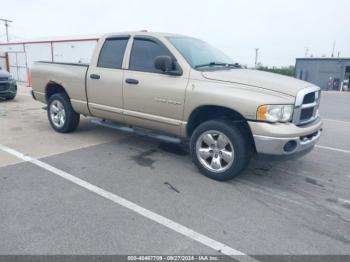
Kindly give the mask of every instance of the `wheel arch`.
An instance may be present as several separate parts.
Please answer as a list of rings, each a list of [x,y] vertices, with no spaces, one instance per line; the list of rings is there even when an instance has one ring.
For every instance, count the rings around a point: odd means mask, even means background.
[[[193,110],[188,118],[188,122],[186,128],[186,133],[187,137],[191,137],[194,131],[200,124],[209,120],[218,119],[228,120],[232,120],[240,129],[244,135],[248,138],[255,149],[254,139],[250,128],[246,118],[242,114],[235,110],[224,106],[210,105],[201,105]]]
[[[50,81],[46,86],[45,89],[45,93],[46,101],[48,102],[51,96],[57,93],[64,93],[69,97],[68,93],[67,92],[63,86],[63,85],[58,83],[54,81]]]

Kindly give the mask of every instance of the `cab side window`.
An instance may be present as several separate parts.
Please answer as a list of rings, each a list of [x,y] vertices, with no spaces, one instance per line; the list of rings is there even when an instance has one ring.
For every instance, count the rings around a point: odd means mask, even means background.
[[[157,56],[165,56],[163,55],[171,56],[170,52],[166,48],[155,42],[151,40],[147,39],[138,39],[134,39],[132,48],[130,56],[129,70],[148,72],[160,73],[161,71],[156,69],[154,65],[154,61]]]
[[[112,38],[110,39],[106,39],[101,49],[97,65],[97,67],[99,67],[117,69],[121,69],[125,50],[128,42],[128,38]]]

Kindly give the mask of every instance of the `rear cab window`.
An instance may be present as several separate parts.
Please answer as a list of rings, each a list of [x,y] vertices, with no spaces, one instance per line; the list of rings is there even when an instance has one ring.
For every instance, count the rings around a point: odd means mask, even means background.
[[[122,69],[122,65],[125,51],[129,38],[127,37],[120,37],[116,38],[107,38],[104,43],[101,49],[98,60],[97,65],[97,67],[107,68],[118,69]]]

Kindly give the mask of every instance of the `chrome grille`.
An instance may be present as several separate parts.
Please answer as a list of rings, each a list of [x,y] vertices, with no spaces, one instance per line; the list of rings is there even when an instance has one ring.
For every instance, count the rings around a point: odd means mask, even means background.
[[[303,104],[313,103],[315,100],[315,92],[311,93],[309,93],[305,95],[303,100]]]
[[[312,87],[307,88],[300,91],[297,95],[296,99],[294,112],[293,117],[293,122],[297,125],[304,125],[312,122],[317,119],[318,115],[318,111],[320,100],[320,88],[316,86],[312,86]]]

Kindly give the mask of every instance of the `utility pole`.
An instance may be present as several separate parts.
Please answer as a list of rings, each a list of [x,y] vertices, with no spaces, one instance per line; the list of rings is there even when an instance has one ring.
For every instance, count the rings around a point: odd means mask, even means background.
[[[305,52],[305,57],[308,57],[309,49],[310,48],[306,47]]]
[[[335,49],[336,41],[333,42],[333,47],[331,57],[333,58],[334,57],[334,53]]]
[[[258,62],[258,56],[259,48],[255,48],[255,68],[257,68]]]
[[[9,38],[8,29],[9,24],[7,23],[12,23],[12,21],[7,19],[0,18],[0,21],[3,21],[5,24],[6,36],[7,42],[9,42]]]

